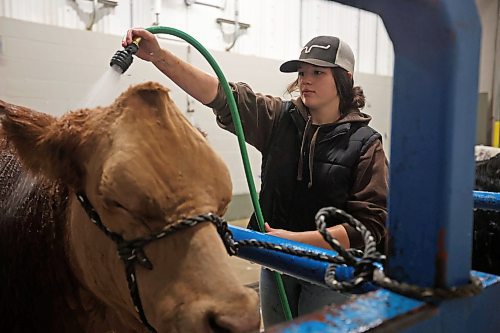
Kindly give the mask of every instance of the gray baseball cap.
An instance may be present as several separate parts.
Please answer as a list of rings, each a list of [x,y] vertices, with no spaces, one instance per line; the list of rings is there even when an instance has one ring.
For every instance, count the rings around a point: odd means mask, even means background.
[[[340,67],[354,74],[354,67],[355,61],[353,53],[348,44],[333,36],[318,36],[309,41],[302,50],[299,59],[287,61],[280,66],[280,71],[287,73],[297,71],[300,63],[306,63],[322,67]]]

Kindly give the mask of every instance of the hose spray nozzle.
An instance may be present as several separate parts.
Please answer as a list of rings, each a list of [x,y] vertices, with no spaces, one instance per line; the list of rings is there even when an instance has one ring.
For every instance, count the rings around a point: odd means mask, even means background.
[[[122,50],[117,51],[112,57],[110,62],[110,66],[118,66],[122,70],[122,74],[129,68],[133,61],[133,55],[138,51],[139,47],[139,43],[142,38],[138,37],[133,40],[133,42],[128,45]]]

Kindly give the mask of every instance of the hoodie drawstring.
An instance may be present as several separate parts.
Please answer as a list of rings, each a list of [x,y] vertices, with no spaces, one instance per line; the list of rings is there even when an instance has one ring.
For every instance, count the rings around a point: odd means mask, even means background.
[[[319,126],[318,126],[315,131],[311,140],[310,146],[309,149],[309,179],[308,188],[311,188],[313,183],[313,163],[315,150],[317,135],[320,128]]]
[[[303,177],[303,163],[304,149],[306,138],[306,136],[310,127],[311,121],[311,117],[309,116],[303,133],[301,145],[299,160],[298,165],[297,179],[298,181],[302,181]]]
[[[304,158],[304,151],[306,143],[306,139],[311,126],[312,121],[310,116],[309,116],[303,133],[300,152],[299,160],[298,165],[297,178],[298,182],[303,180]],[[319,125],[314,132],[310,142],[309,149],[308,161],[309,171],[309,177],[308,188],[311,188],[313,183],[313,168],[315,148],[317,139],[317,135],[320,128]]]

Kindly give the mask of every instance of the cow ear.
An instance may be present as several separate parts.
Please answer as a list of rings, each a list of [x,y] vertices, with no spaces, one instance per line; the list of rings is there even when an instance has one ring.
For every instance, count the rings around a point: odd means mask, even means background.
[[[0,100],[0,118],[3,130],[7,139],[13,144],[20,158],[25,166],[34,174],[42,174],[46,177],[53,180],[60,180],[66,184],[75,187],[79,187],[81,179],[81,173],[76,166],[76,151],[75,140],[71,138],[70,129],[59,124],[56,118],[50,115],[34,111],[24,107],[6,103]]]

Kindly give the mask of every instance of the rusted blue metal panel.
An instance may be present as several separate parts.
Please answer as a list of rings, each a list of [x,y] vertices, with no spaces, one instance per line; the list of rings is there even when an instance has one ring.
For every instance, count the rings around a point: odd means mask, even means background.
[[[427,305],[425,303],[409,298],[395,294],[385,290],[378,290],[366,295],[358,296],[355,300],[340,307],[327,309],[322,312],[302,317],[290,324],[273,328],[265,331],[273,333],[298,333],[355,332],[363,332],[379,326],[383,322],[412,311],[418,311]]]
[[[500,277],[478,272],[474,272],[473,275],[481,278],[485,288],[484,292],[476,296],[444,302],[435,307],[436,315],[423,318],[418,313],[409,313],[403,317],[390,323],[385,323],[385,327],[379,331],[387,330],[395,332],[416,333],[437,333],[460,332],[495,333],[500,331],[500,317],[495,310],[499,308],[500,292]]]
[[[299,318],[290,323],[280,325],[266,330],[266,333],[310,333],[385,332],[415,332],[422,333],[439,332],[443,333],[452,332],[497,332],[500,328],[500,318],[495,311],[488,311],[482,306],[486,304],[497,303],[500,296],[500,277],[473,271],[473,275],[480,278],[486,291],[478,296],[449,301],[438,304],[429,304],[399,295],[386,290],[378,290],[364,295],[358,296],[351,302],[338,307],[327,308],[323,311]]]

